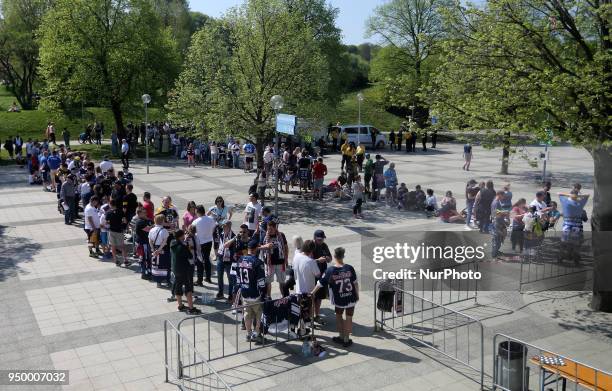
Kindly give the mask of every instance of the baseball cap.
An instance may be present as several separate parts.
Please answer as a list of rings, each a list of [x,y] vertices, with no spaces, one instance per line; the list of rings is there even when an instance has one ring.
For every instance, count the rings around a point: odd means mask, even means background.
[[[258,245],[258,241],[256,240],[252,240],[248,242],[248,248],[251,249],[256,249]]]
[[[323,230],[316,230],[314,233],[314,238],[326,238],[325,234]]]

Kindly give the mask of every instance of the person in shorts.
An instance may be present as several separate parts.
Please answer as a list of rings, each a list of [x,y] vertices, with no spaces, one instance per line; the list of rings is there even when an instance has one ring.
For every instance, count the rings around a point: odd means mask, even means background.
[[[352,331],[352,318],[354,314],[355,305],[359,299],[358,284],[356,273],[352,265],[344,264],[345,248],[339,247],[334,250],[334,263],[325,272],[313,290],[311,295],[316,295],[321,288],[327,288],[333,305],[335,306],[336,322],[339,336],[331,338],[335,342],[341,344],[346,348],[352,344],[352,340],[349,338]],[[346,314],[344,319],[343,314]]]
[[[284,283],[286,279],[286,271],[288,267],[288,244],[285,235],[279,231],[276,221],[268,221],[266,229],[266,233],[262,244],[259,248],[262,252],[263,257],[266,263],[266,285],[267,297],[271,297],[271,287],[275,277],[280,287],[281,296],[283,295],[284,289]]]
[[[323,199],[323,191],[322,191],[324,180],[325,175],[327,175],[327,166],[323,162],[323,158],[319,157],[312,167],[313,187],[313,198],[321,200]]]
[[[244,302],[245,308],[245,312],[244,319],[247,332],[246,340],[249,342],[253,341],[257,342],[261,342],[263,338],[258,332],[260,329],[262,310],[262,303],[265,292],[265,271],[264,264],[256,255],[258,245],[256,240],[251,240],[248,244],[248,255],[241,257],[238,262],[236,273],[237,282],[240,288],[240,292]],[[255,320],[255,330],[253,330],[253,320]]]
[[[127,259],[127,253],[125,245],[124,231],[126,223],[123,213],[118,207],[117,202],[111,198],[110,205],[111,210],[107,212],[105,218],[110,232],[108,232],[112,255],[115,262],[116,266],[122,265],[117,256],[117,250],[120,250],[123,258],[125,266],[129,266],[130,263]]]
[[[324,275],[328,265],[331,262],[332,258],[329,248],[325,242],[326,236],[323,230],[316,230],[313,235],[314,249],[312,257],[317,263],[321,276]],[[321,325],[325,324],[321,318],[320,311],[322,300],[327,298],[327,290],[321,290],[315,297],[315,322]]]
[[[171,271],[174,278],[173,290],[178,306],[178,311],[190,314],[199,314],[202,312],[193,306],[193,284],[192,267],[190,261],[192,254],[188,245],[185,241],[185,235],[184,231],[179,229],[175,232],[174,237],[170,245],[171,263]],[[182,299],[184,293],[187,298],[187,306],[183,306]]]

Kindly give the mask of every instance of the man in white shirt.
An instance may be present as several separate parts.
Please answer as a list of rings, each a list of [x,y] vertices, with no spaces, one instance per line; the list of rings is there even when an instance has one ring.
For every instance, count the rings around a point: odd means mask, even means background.
[[[259,219],[261,215],[262,211],[262,205],[258,201],[258,197],[256,193],[249,194],[249,202],[246,206],[244,212],[244,218],[243,222],[248,225],[249,232],[250,236],[259,231]]]
[[[129,169],[129,145],[126,139],[122,139],[121,152],[121,158],[123,166],[125,170]]]
[[[271,146],[267,146],[263,156],[265,170],[268,175],[271,175],[274,156]]]
[[[100,166],[100,168],[104,174],[108,172],[109,170],[113,169],[113,164],[112,162],[108,160],[108,156],[104,156],[102,161],[99,166]]]
[[[547,213],[551,208],[547,207],[545,200],[545,194],[543,191],[539,191],[536,193],[536,197],[530,204],[530,206],[534,206],[536,209],[536,213],[541,217]]]
[[[98,258],[97,254],[99,251],[99,234],[100,222],[98,205],[99,207],[99,201],[97,196],[92,196],[89,201],[84,210],[84,231],[86,232],[89,245],[89,255],[93,258]]]
[[[302,246],[300,254],[296,254],[293,260],[292,266],[294,271],[296,283],[295,288],[297,294],[310,294],[316,285],[317,279],[322,275],[316,261],[312,258],[315,248],[315,243],[311,240],[306,240]]]
[[[193,221],[192,226],[195,226],[196,230],[196,235],[201,248],[202,261],[198,260],[196,263],[197,271],[197,280],[195,285],[199,286],[203,286],[204,271],[206,275],[206,282],[213,284],[211,278],[212,268],[210,257],[211,250],[213,242],[213,233],[216,227],[216,221],[211,217],[206,215],[206,210],[203,205],[198,205],[196,211],[198,218]]]

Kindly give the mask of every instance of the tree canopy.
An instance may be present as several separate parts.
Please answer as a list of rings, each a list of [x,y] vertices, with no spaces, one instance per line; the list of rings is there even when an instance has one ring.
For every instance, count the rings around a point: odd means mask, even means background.
[[[50,6],[50,0],[2,0],[0,6],[0,74],[8,83],[7,88],[15,97],[23,109],[32,109],[34,87],[38,74],[38,44],[36,40],[35,33],[41,22],[43,15]]]
[[[445,30],[441,11],[451,4],[450,0],[392,0],[387,3],[377,6],[366,24],[368,35],[381,37],[386,46],[379,55],[376,63],[372,66],[380,82],[384,84],[388,101],[392,105],[405,108],[411,105],[416,105],[415,119],[420,125],[424,125],[428,117],[428,112],[424,102],[420,99],[419,94],[426,83],[429,72],[424,77],[423,71],[431,66],[432,62],[427,61],[438,51],[438,45],[445,35]],[[392,70],[396,66],[400,66],[399,72]]]
[[[446,16],[450,32],[444,43],[443,63],[425,97],[450,126],[467,125],[477,129],[488,129],[489,133],[508,132],[529,134],[543,140],[547,138],[545,129],[552,129],[556,138],[584,146],[594,157],[594,190],[592,226],[595,232],[612,231],[612,172],[609,168],[612,163],[611,149],[612,133],[610,129],[612,85],[612,44],[610,40],[611,4],[587,0],[502,0],[488,3],[484,8],[456,6],[448,9]],[[612,292],[601,293],[596,280],[594,307],[612,311]],[[610,239],[594,244],[595,257],[610,256]]]
[[[116,128],[121,136],[124,131],[122,110],[137,101],[139,96],[146,92],[162,100],[178,72],[179,60],[177,48],[169,29],[164,28],[161,19],[147,0],[56,0],[51,10],[45,14],[40,30],[40,71],[46,83],[44,101],[50,108],[60,108],[87,98],[111,107],[115,120]]]
[[[216,137],[230,134],[256,141],[259,148],[265,139],[272,135],[274,123],[274,113],[270,105],[270,98],[276,94],[282,95],[287,103],[284,112],[292,112],[304,117],[317,117],[323,109],[329,78],[329,69],[310,26],[301,22],[302,15],[291,11],[283,1],[252,0],[231,10],[222,18],[206,25],[194,35],[184,68],[171,95],[168,107],[172,119],[180,123],[195,124],[205,129],[207,134]]]

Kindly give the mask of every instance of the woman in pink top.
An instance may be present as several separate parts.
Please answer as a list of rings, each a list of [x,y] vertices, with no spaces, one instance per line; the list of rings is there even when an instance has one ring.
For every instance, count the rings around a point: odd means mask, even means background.
[[[187,206],[187,209],[183,215],[182,219],[183,223],[182,228],[185,232],[187,229],[197,217],[196,214],[196,205],[194,201],[190,201]]]

